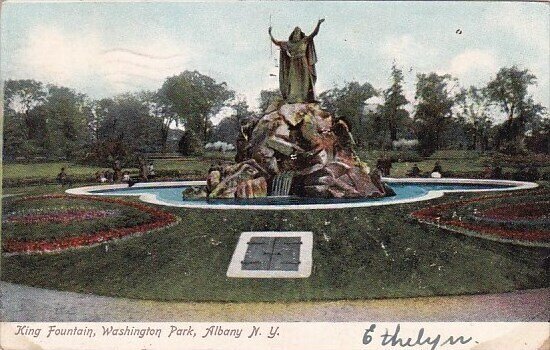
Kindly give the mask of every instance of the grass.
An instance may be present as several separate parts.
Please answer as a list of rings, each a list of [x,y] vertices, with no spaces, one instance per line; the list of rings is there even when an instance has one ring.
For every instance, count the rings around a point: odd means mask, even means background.
[[[431,157],[415,162],[396,162],[392,164],[391,177],[405,177],[415,163],[423,173],[430,173],[438,160],[444,171],[467,176],[473,173],[479,173],[483,172],[488,159],[477,152],[471,151],[437,151]],[[35,178],[54,179],[63,166],[69,175],[92,178],[97,171],[107,169],[97,167],[80,165],[67,162],[50,162],[44,163],[18,164],[14,163],[2,164],[3,178],[7,180],[15,180],[29,178]],[[178,171],[182,178],[188,175],[206,174],[210,165],[223,161],[232,161],[234,154],[230,152],[226,154],[211,152],[199,157],[187,157],[179,159],[157,159],[153,160],[156,171]],[[371,152],[361,151],[360,156],[371,167],[375,167],[377,159],[382,153],[375,151]],[[538,168],[541,173],[550,173],[550,165]],[[504,172],[514,173],[517,169],[510,167],[503,167]],[[138,172],[138,168],[123,169],[128,170],[135,176]]]
[[[26,255],[3,257],[2,280],[49,288],[96,294],[146,299],[200,301],[281,301],[379,298],[502,292],[520,289],[548,286],[546,269],[549,250],[514,246],[465,236],[421,225],[409,217],[410,212],[428,204],[415,204],[335,210],[285,211],[238,211],[204,210],[162,207],[182,217],[181,224],[139,237],[109,243],[109,249],[100,246],[56,254]],[[314,232],[313,271],[311,277],[304,279],[229,279],[225,274],[240,233],[252,230],[305,230]],[[29,195],[61,190],[59,187],[44,186],[24,189]],[[454,195],[429,202],[433,204],[459,197]]]
[[[4,179],[27,178],[55,178],[60,171],[62,167],[65,167],[67,172],[72,175],[89,175],[93,176],[100,168],[75,164],[67,162],[49,162],[45,163],[26,163],[24,164],[10,163],[2,165]]]
[[[3,178],[7,180],[31,178],[40,178],[51,179],[55,178],[63,166],[67,172],[70,176],[81,177],[87,176],[91,178],[98,171],[103,171],[109,169],[99,167],[76,164],[69,162],[45,162],[43,163],[6,163],[2,164]],[[221,161],[231,161],[235,155],[231,153],[207,153],[200,157],[187,157],[179,159],[156,159],[152,160],[156,171],[172,171],[176,170],[184,173],[204,173],[205,176],[210,165]],[[134,174],[138,173],[138,168],[124,168]]]
[[[408,172],[410,171],[414,164],[417,164],[422,173],[430,173],[434,167],[436,162],[439,162],[444,172],[451,172],[454,177],[470,177],[472,173],[481,173],[485,171],[487,164],[491,164],[491,158],[474,151],[459,151],[447,150],[445,151],[438,151],[428,158],[423,158],[419,161],[405,161],[392,163],[391,173],[391,177],[406,177]],[[382,154],[379,152],[363,152],[362,159],[365,159],[370,167],[374,167],[378,157]],[[503,166],[501,170],[505,173],[514,173],[519,169],[512,167]],[[550,173],[550,164],[545,166],[537,167],[540,173]]]
[[[419,224],[408,216],[410,212],[428,205],[445,202],[463,196],[455,194],[426,203],[336,210],[286,211],[212,211],[162,207],[182,218],[179,224],[153,233],[108,243],[109,249],[105,249],[105,245],[60,253],[2,257],[2,279],[11,282],[62,290],[145,299],[200,301],[282,301],[379,298],[504,292],[519,289],[547,287],[548,249],[515,246],[466,236]],[[240,233],[251,230],[308,230],[314,232],[313,273],[308,279],[230,279],[224,276]],[[8,179],[24,179],[30,177],[54,178],[64,165],[70,175],[92,175],[99,169],[62,162],[34,164],[3,164],[4,177]],[[437,159],[445,170],[465,174],[484,170],[484,158],[463,152],[442,152],[416,163],[423,172],[430,172]],[[155,169],[187,173],[206,173],[209,166],[221,159],[210,153],[202,158],[189,158],[177,160],[154,160]],[[41,185],[3,188],[3,194],[37,195],[47,193],[60,193],[64,190],[58,185]],[[413,162],[393,163],[392,176],[401,177],[413,166]],[[69,230],[83,232],[85,227],[76,223]],[[372,167],[377,159],[369,159],[368,154],[364,158]],[[4,231],[5,238],[11,233]],[[124,199],[137,202],[135,198]]]

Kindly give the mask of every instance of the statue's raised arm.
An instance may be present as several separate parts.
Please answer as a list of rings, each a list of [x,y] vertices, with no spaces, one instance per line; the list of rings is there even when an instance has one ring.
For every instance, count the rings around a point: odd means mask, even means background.
[[[272,34],[272,29],[270,26],[268,31],[271,39],[274,44],[280,47],[279,74],[279,82],[281,94],[284,100],[287,104],[298,103],[316,103],[314,87],[317,77],[315,66],[317,62],[317,57],[314,44],[314,38],[319,32],[320,26],[325,20],[320,18],[313,32],[308,36],[298,27],[294,28],[287,41],[280,41],[275,39]]]
[[[312,33],[308,36],[309,39],[313,39],[319,32],[320,26],[325,20],[324,18],[319,20],[315,28]]]
[[[274,44],[278,46],[282,45],[281,44],[281,41],[276,40],[273,36],[272,33],[272,27],[270,26],[268,30],[268,32],[270,36],[270,38],[273,43]]]

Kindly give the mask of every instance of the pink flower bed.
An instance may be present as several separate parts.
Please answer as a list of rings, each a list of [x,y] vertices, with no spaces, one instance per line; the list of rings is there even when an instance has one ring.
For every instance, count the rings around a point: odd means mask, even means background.
[[[66,224],[71,222],[96,219],[116,215],[117,211],[107,210],[95,210],[92,209],[88,210],[68,210],[59,212],[39,213],[24,213],[12,215],[6,218],[3,222],[8,223],[21,223],[25,224],[42,223],[61,223]]]
[[[80,235],[75,237],[67,237],[50,240],[20,241],[13,239],[6,239],[2,240],[2,246],[4,251],[10,253],[32,253],[58,251],[73,248],[88,246],[123,237],[136,234],[140,234],[170,225],[177,221],[177,217],[170,213],[139,203],[128,202],[118,199],[102,197],[78,196],[73,196],[53,194],[49,195],[26,197],[17,201],[27,201],[47,199],[56,199],[63,198],[68,200],[73,199],[96,201],[121,205],[132,207],[147,213],[151,214],[152,221],[139,225],[131,227],[115,228],[109,230]]]
[[[527,197],[532,201],[521,203],[491,207],[476,214],[476,216],[483,218],[490,218],[502,220],[509,223],[509,228],[505,225],[498,226],[485,224],[482,222],[470,222],[450,214],[456,212],[470,204],[481,203],[496,199],[503,199],[519,195],[515,194],[502,194],[458,201],[436,205],[421,209],[411,213],[412,216],[423,222],[461,228],[479,233],[511,240],[531,242],[548,242],[550,239],[550,231],[546,227],[520,228],[513,227],[513,222],[517,220],[534,221],[540,219],[546,218],[548,214],[548,202],[532,200],[532,197]],[[533,194],[547,193],[544,191],[540,192],[532,192]]]

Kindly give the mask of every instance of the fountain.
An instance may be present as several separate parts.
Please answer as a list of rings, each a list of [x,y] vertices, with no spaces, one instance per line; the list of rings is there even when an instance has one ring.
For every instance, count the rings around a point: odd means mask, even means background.
[[[288,196],[290,193],[292,183],[293,173],[291,172],[288,172],[280,174],[274,176],[272,183],[270,195],[275,196],[281,197]]]
[[[281,48],[279,80],[282,99],[271,103],[260,118],[247,120],[242,126],[237,145],[236,164],[212,170],[208,176],[207,187],[207,196],[212,199],[229,198],[259,198],[269,196],[290,196],[324,198],[378,198],[393,195],[394,191],[382,182],[376,170],[371,172],[366,164],[360,160],[354,150],[354,141],[348,125],[343,118],[335,117],[321,107],[315,99],[314,86],[316,79],[315,65],[317,61],[313,40],[324,20],[320,20],[311,35],[306,35],[296,26],[288,41],[278,41],[269,33],[274,44]],[[194,191],[187,191],[188,196]]]
[[[189,208],[212,209],[278,210],[299,209],[327,209],[365,207],[416,202],[440,197],[449,192],[503,191],[534,188],[538,184],[515,181],[464,179],[424,179],[420,178],[398,179],[382,178],[377,170],[371,171],[365,162],[360,160],[354,149],[355,144],[349,127],[344,118],[332,115],[315,100],[314,87],[317,77],[315,67],[317,60],[313,40],[324,20],[320,20],[315,29],[310,35],[305,35],[297,26],[287,41],[278,41],[269,33],[274,44],[280,47],[279,82],[282,98],[271,103],[259,118],[252,118],[242,123],[237,142],[236,163],[211,169],[206,181],[188,181],[145,183],[137,184],[131,188],[124,184],[85,187],[70,189],[66,193],[85,195],[127,195],[138,196],[143,201],[155,204]]]

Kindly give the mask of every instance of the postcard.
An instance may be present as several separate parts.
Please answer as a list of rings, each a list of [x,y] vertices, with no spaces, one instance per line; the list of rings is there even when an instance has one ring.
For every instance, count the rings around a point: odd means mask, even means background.
[[[550,248],[550,6],[543,2],[413,2],[215,1],[36,1],[8,0],[1,3],[2,197],[1,206],[0,349],[283,349],[542,350],[550,348],[548,265]]]

